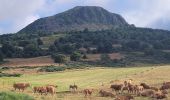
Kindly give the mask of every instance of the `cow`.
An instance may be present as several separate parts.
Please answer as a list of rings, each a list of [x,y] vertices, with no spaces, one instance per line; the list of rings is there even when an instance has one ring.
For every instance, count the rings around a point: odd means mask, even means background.
[[[139,85],[143,86],[144,89],[150,89],[150,86],[145,83],[142,83]]]
[[[91,96],[93,92],[93,89],[84,89],[83,92],[85,95],[86,98],[88,95]]]
[[[163,86],[164,85],[170,84],[170,82],[163,82]]]
[[[159,88],[161,89],[159,90],[163,90],[170,89],[170,84],[165,84]]]
[[[120,84],[116,85],[118,84],[114,84],[110,86],[111,89],[116,91],[117,92],[121,93],[119,92],[122,90],[123,86],[123,84]]]
[[[69,90],[75,92],[78,88],[78,86],[74,84],[75,85],[70,85],[69,88]]]
[[[13,87],[16,91],[17,88],[19,91],[22,90],[22,93],[26,88],[30,87],[30,84],[28,83],[15,83],[14,82]]]
[[[142,91],[144,90],[143,86],[135,85],[135,90],[136,94],[137,94]]]
[[[47,86],[46,85],[46,89],[47,93],[51,93],[49,94],[54,95],[56,92],[56,90],[54,86],[49,86],[51,85]]]
[[[161,99],[163,99],[167,98],[166,94],[164,94],[161,92],[155,92],[157,93],[153,94],[152,98]]]
[[[116,95],[116,94],[110,91],[102,90],[100,90],[99,93],[102,97],[115,97]]]
[[[118,96],[114,99],[117,100],[133,100],[135,98],[133,96],[129,95],[125,96]]]
[[[47,95],[47,91],[46,86],[40,86],[42,87],[37,87],[37,92],[42,95],[43,94]]]
[[[136,92],[136,88],[135,85],[130,84],[129,82],[128,84],[128,93],[135,93]]]
[[[155,87],[150,87],[150,89],[157,91],[159,91],[159,88]]]
[[[140,93],[139,91],[138,96],[149,97],[150,97],[155,94],[155,91],[153,90],[146,90],[141,92]]]

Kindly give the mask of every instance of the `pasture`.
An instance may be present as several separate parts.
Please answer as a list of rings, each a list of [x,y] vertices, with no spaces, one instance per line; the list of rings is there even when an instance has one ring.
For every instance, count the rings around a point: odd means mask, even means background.
[[[114,99],[107,97],[109,98],[100,97],[100,96],[97,91],[103,88],[109,88],[111,84],[110,82],[113,81],[119,81],[129,79],[133,79],[134,83],[138,84],[142,82],[145,82],[151,85],[156,86],[160,86],[163,82],[164,81],[169,81],[170,79],[169,75],[170,71],[170,67],[168,66],[159,66],[155,67],[138,67],[118,68],[93,68],[77,70],[68,70],[63,72],[47,73],[34,73],[24,74],[23,76],[19,77],[6,77],[0,78],[0,87],[1,91],[13,91],[13,90],[12,86],[14,82],[29,82],[31,85],[31,87],[36,86],[41,86],[49,84],[58,85],[57,92],[58,93],[54,96],[49,95],[45,96],[41,96],[37,94],[33,94],[32,89],[30,88],[23,92],[32,96],[38,100],[49,100],[47,99],[56,100],[72,100],[70,99],[77,100],[84,100],[82,99],[89,100],[87,99],[96,100],[112,100]],[[69,85],[74,83],[79,86],[78,90],[82,90],[86,88],[95,89],[96,89],[96,92],[90,97],[86,98],[85,99],[83,94],[81,93],[77,94],[67,93],[69,89]],[[144,99],[148,100],[148,98],[140,98],[138,97],[134,99],[137,100],[144,100]],[[103,84],[105,86],[100,86]]]

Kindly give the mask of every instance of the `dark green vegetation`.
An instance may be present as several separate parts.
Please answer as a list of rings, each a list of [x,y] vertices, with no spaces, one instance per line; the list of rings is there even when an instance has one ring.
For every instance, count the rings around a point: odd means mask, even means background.
[[[0,52],[0,63],[3,62],[3,55],[1,49]]]
[[[54,59],[55,63],[59,63],[59,64],[67,62],[66,61],[66,56],[62,54],[52,54],[52,58]]]
[[[0,100],[34,100],[34,98],[25,94],[21,94],[9,92],[0,92]]]
[[[97,65],[118,66],[124,66],[131,65],[136,63],[155,64],[165,63],[169,63],[170,57],[170,31],[161,30],[145,28],[138,28],[132,25],[128,25],[124,19],[120,16],[116,14],[111,13],[102,8],[98,7],[76,7],[72,9],[54,16],[40,19],[31,24],[22,30],[18,33],[14,34],[0,35],[0,45],[2,45],[1,49],[2,53],[0,53],[0,61],[2,63],[3,57],[8,58],[20,57],[24,58],[50,55],[54,55],[51,57],[58,63],[65,63],[65,57],[63,56],[70,57],[70,61],[77,61],[89,64]],[[81,60],[86,58],[85,54],[106,54],[101,56],[101,60],[94,62]],[[118,53],[124,54],[124,58],[112,60],[108,58],[107,54],[114,53]],[[92,26],[92,24],[98,25],[96,27]],[[57,27],[61,27],[59,31]],[[110,24],[112,27],[108,27]],[[56,55],[57,54],[63,54],[61,55]],[[103,26],[100,25],[107,25]],[[74,29],[77,28],[78,30]]]
[[[80,31],[85,30],[83,29],[87,28],[94,31],[97,30],[102,30],[115,28],[120,27],[128,26],[127,22],[119,15],[109,12],[106,10],[100,7],[93,6],[89,6],[81,7],[83,6],[79,6],[74,8],[59,14],[57,14],[53,16],[39,19],[36,21],[32,23],[25,28],[20,31],[19,33],[24,33],[28,34],[38,32],[43,32],[47,33],[56,32],[61,32]]]

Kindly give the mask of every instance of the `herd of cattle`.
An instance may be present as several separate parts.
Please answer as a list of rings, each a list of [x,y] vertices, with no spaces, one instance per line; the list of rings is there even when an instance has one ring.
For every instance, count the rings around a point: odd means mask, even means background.
[[[123,82],[118,84],[119,83],[114,83],[111,85],[109,90],[107,89],[102,89],[98,90],[98,93],[103,97],[114,97],[115,99],[116,100],[130,100],[135,99],[134,96],[148,97],[156,99],[167,99],[168,89],[170,89],[170,82],[164,82],[160,88],[156,87],[150,86],[149,85],[145,83],[140,83],[142,84],[136,85],[132,84],[132,80],[127,80]],[[54,95],[56,93],[56,89],[58,86],[51,85],[47,85],[45,86],[35,86],[33,87],[33,91],[34,93],[38,93],[42,95],[45,94],[45,95],[49,94]],[[93,89],[85,89],[82,91],[78,91],[78,86],[74,84],[69,86],[69,89],[71,92],[84,93],[85,97],[90,96],[94,93],[95,90]],[[29,83],[15,83],[14,82],[13,87],[16,91],[17,89],[23,91],[27,88],[31,86],[30,85]]]

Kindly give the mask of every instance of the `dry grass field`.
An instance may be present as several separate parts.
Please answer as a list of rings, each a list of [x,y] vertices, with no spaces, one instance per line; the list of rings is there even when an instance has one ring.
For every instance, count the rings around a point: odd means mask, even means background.
[[[47,95],[47,96],[36,94],[33,93],[31,88],[27,89],[27,90],[23,92],[32,96],[38,100],[49,100],[47,99],[54,100],[113,100],[113,98],[107,97],[101,97],[98,93],[99,90],[105,88],[103,89],[107,89],[109,88],[111,84],[110,82],[121,81],[129,79],[133,79],[133,83],[136,84],[140,84],[138,83],[144,82],[153,86],[160,87],[161,84],[165,81],[170,81],[169,72],[170,74],[170,66],[166,65],[168,66],[147,67],[139,67],[119,68],[94,68],[78,70],[68,70],[63,72],[45,73],[28,73],[23,75],[23,76],[15,78],[13,77],[6,77],[0,78],[0,91],[13,91],[12,84],[15,82],[29,82],[31,85],[31,87],[36,86],[43,86],[49,84],[58,85],[57,92],[55,96]],[[81,93],[76,94],[70,93],[68,93],[64,92],[69,90],[69,85],[74,83],[78,84],[79,89],[78,90],[80,91],[86,88],[95,89],[95,93],[90,97],[85,98],[83,94]],[[151,98],[146,98],[136,97],[135,100],[151,100]],[[104,86],[100,86],[103,82]],[[169,97],[170,99],[170,94]]]
[[[5,63],[1,65],[0,66],[11,67],[16,67],[29,66],[33,67],[37,66],[35,67],[40,66],[44,66],[55,65],[59,65],[55,63],[54,62],[51,58],[50,56],[41,56],[43,57],[28,58],[19,58],[5,59],[6,63]],[[102,54],[89,54],[86,56],[89,58],[85,60],[87,61],[93,61],[100,60],[100,55]],[[114,59],[119,59],[123,57],[124,56],[119,53],[113,53],[108,55],[111,57],[109,58]]]
[[[54,63],[54,61],[50,58],[52,57],[46,56],[42,57],[30,58],[17,58],[9,59],[5,59],[6,63],[5,63],[1,65],[0,66],[15,67],[30,66],[43,66],[52,65],[56,65],[56,63]]]

